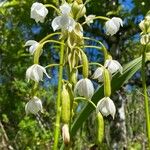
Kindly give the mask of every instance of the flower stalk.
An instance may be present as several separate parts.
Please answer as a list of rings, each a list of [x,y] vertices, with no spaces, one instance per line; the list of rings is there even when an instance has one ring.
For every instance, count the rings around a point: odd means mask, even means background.
[[[57,110],[56,119],[55,125],[54,138],[54,145],[53,150],[57,150],[58,146],[59,137],[60,131],[60,120],[61,112],[60,108],[61,92],[62,84],[63,72],[63,68],[64,52],[64,46],[65,45],[61,44],[60,55],[60,61],[59,72],[58,87],[58,94],[56,104],[56,110],[57,108],[56,112]],[[61,42],[63,42],[62,40]]]
[[[149,150],[150,148],[150,117],[149,113],[150,115],[149,108],[149,104],[148,100],[149,102],[148,98],[147,89],[146,82],[145,67],[146,53],[146,46],[144,46],[142,56],[142,66],[141,70],[142,76],[142,80],[143,90],[144,96],[145,110],[146,124],[146,131],[147,129],[146,133],[147,131],[148,144]]]

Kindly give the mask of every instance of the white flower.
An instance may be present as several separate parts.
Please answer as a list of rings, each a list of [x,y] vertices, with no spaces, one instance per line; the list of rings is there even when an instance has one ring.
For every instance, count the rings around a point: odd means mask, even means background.
[[[45,68],[37,64],[35,64],[31,66],[27,69],[26,73],[26,77],[28,81],[28,83],[30,79],[35,81],[36,82],[42,81],[43,77],[43,73],[45,73],[48,78],[50,78],[48,74],[47,73]]]
[[[95,17],[95,15],[88,15],[90,16],[86,16],[85,19],[86,19],[85,22],[86,22],[88,26],[90,26],[91,22],[92,24]]]
[[[41,3],[36,2],[32,4],[31,8],[31,12],[30,17],[34,19],[36,19],[34,20],[38,23],[39,22],[43,23],[45,18],[48,13],[48,9]]]
[[[111,35],[111,36],[117,33],[121,25],[122,26],[123,26],[123,22],[121,18],[115,17],[113,17],[113,18],[109,20],[105,23],[106,33],[107,35]]]
[[[118,71],[119,69],[120,73],[122,73],[123,69],[121,65],[118,61],[109,59],[108,58],[105,62],[104,66],[109,70],[111,74],[112,74]]]
[[[99,82],[103,82],[103,74],[104,68],[102,67],[98,67],[95,71],[93,75],[93,79],[98,79]]]
[[[64,143],[67,144],[70,142],[70,137],[68,124],[64,124],[62,128],[62,135]]]
[[[39,45],[39,43],[37,41],[33,40],[28,40],[25,44],[25,46],[30,46],[29,49],[30,54],[33,55],[36,49]]]
[[[52,27],[54,31],[61,29],[64,30],[68,30],[70,32],[74,29],[75,25],[75,23],[74,19],[69,16],[71,10],[71,6],[67,3],[64,3],[61,7],[60,5],[60,9],[62,13],[61,15],[56,17],[56,18],[53,19],[52,23]]]
[[[26,114],[33,113],[31,114],[36,114],[40,111],[42,111],[42,103],[40,99],[38,97],[34,96],[33,99],[32,99],[26,104],[25,108]]]
[[[92,97],[94,93],[94,90],[93,83],[91,82],[92,81],[87,78],[83,78],[85,79],[80,79],[75,86],[75,90],[73,91],[75,91],[75,95],[79,94],[77,95],[82,96],[88,99],[92,99],[90,98]]]
[[[116,112],[116,108],[113,101],[108,97],[105,97],[101,99],[97,104],[97,108],[96,109],[98,113],[100,111],[103,115],[107,117],[109,114],[113,117],[113,120]]]

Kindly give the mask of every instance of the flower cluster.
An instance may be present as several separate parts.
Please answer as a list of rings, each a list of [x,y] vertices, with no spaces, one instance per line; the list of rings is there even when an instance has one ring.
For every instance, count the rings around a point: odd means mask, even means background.
[[[48,13],[47,6],[55,9],[58,14],[52,21],[51,25],[54,32],[60,29],[61,33],[53,33],[48,35],[39,42],[34,40],[28,40],[24,45],[29,47],[28,52],[33,56],[34,60],[34,64],[29,67],[26,71],[26,78],[28,81],[33,80],[36,84],[41,81],[43,81],[43,75],[45,74],[47,78],[51,78],[46,71],[46,67],[57,66],[60,68],[59,73],[58,90],[61,93],[58,93],[58,104],[62,104],[58,108],[58,116],[60,111],[59,110],[61,106],[62,137],[63,137],[64,144],[69,144],[70,140],[69,128],[70,126],[70,120],[73,116],[74,102],[77,98],[83,99],[95,106],[98,115],[100,120],[103,119],[102,115],[105,116],[111,115],[114,120],[116,109],[114,103],[110,98],[111,94],[111,83],[112,75],[118,72],[122,73],[123,69],[121,65],[117,60],[113,60],[110,55],[107,51],[106,47],[102,43],[100,46],[105,47],[105,52],[104,64],[97,63],[99,67],[95,71],[93,75],[92,74],[93,79],[98,79],[99,82],[103,83],[104,87],[104,97],[97,103],[97,107],[92,101],[92,98],[94,94],[94,87],[93,83],[90,79],[89,74],[89,61],[85,51],[84,50],[84,40],[93,40],[90,38],[84,38],[83,25],[86,24],[89,26],[93,23],[95,19],[105,19],[105,30],[107,35],[112,35],[116,34],[123,25],[123,20],[117,17],[110,19],[106,17],[100,17],[93,15],[86,16],[86,8],[84,3],[80,0],[75,0],[71,3],[63,2],[59,9],[52,5],[43,5],[42,3],[36,2],[31,6],[31,18],[37,22],[43,23]],[[50,43],[52,42],[55,44],[60,44],[60,64],[50,64],[45,67],[39,65],[39,60],[42,53],[44,49],[43,47],[46,43]],[[42,102],[37,96],[33,96],[33,98],[26,104],[25,108],[26,114],[33,113],[31,114],[36,114],[40,111],[42,111]],[[63,76],[62,76],[64,68],[67,68],[68,75],[68,79],[63,80]],[[61,41],[57,40],[51,40],[52,36],[58,34]],[[78,79],[79,72],[78,68],[82,67],[82,78]],[[83,23],[78,22],[80,18],[84,19]],[[101,43],[95,39],[97,43]],[[90,47],[95,48],[91,44]],[[101,49],[98,45],[97,49]],[[142,37],[145,39],[146,37]]]

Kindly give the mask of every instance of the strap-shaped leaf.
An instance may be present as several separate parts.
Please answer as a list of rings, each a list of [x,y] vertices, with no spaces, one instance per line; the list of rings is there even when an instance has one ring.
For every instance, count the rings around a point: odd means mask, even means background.
[[[122,74],[118,73],[113,76],[111,84],[112,88],[112,95],[115,91],[119,90],[122,85],[133,76],[136,72],[137,71],[140,69],[141,65],[141,60],[142,60],[140,56],[139,58],[137,58],[127,64],[123,67],[123,72]],[[71,129],[71,136],[74,136],[79,128],[81,127],[84,121],[85,121],[95,108],[89,103],[82,109],[82,110],[74,122]],[[92,100],[96,105],[97,103],[100,99],[104,97],[104,89],[103,84],[102,86],[98,88],[98,89],[95,93],[92,98]]]

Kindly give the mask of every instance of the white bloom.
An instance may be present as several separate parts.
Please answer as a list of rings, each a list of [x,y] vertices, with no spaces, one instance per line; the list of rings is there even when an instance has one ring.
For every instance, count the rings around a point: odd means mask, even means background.
[[[109,114],[113,117],[113,120],[116,112],[116,108],[113,101],[108,97],[105,97],[101,99],[97,104],[97,109],[96,107],[97,113],[99,111],[105,116],[107,117]]]
[[[47,73],[45,68],[37,64],[35,64],[31,66],[27,69],[26,73],[26,77],[28,81],[28,83],[30,79],[36,81],[37,82],[42,81],[43,77],[43,73],[45,73],[48,78],[50,78],[48,74]]]
[[[39,45],[39,43],[37,41],[33,40],[28,40],[25,44],[25,46],[30,46],[29,49],[30,54],[33,55],[36,49]]]
[[[92,24],[95,17],[95,15],[88,15],[90,16],[86,16],[85,19],[86,19],[85,22],[86,22],[88,26],[90,26],[91,22]]]
[[[95,71],[93,75],[93,79],[98,79],[99,82],[103,82],[103,74],[104,68],[102,67],[98,67]]]
[[[122,73],[123,69],[121,65],[118,61],[109,59],[108,58],[105,62],[104,66],[109,70],[111,74],[112,74],[118,71],[119,69],[120,73]]]
[[[25,108],[26,114],[33,113],[31,114],[36,114],[40,111],[42,111],[42,103],[40,99],[38,97],[34,96],[33,99],[32,99],[26,104]]]
[[[45,18],[48,13],[48,9],[41,3],[36,2],[32,4],[31,8],[31,12],[30,17],[34,19],[36,19],[34,20],[38,23],[39,22],[43,23]]]
[[[90,99],[93,95],[94,94],[94,90],[93,83],[91,82],[92,81],[87,78],[83,78],[85,79],[80,79],[75,86],[75,90],[74,90],[76,95],[79,94],[77,95],[82,96],[88,99]]]
[[[74,19],[69,16],[71,10],[71,6],[67,3],[64,3],[61,7],[60,5],[60,9],[62,13],[61,15],[56,17],[56,18],[53,19],[52,23],[52,27],[54,31],[61,29],[64,30],[68,30],[70,32],[74,29],[75,25],[75,23]]]
[[[64,124],[62,128],[62,135],[64,143],[67,144],[70,142],[70,137],[68,124]]]
[[[107,35],[111,35],[111,36],[117,33],[121,25],[122,26],[123,26],[123,22],[121,18],[115,17],[113,17],[113,18],[109,20],[105,23],[106,33]]]

